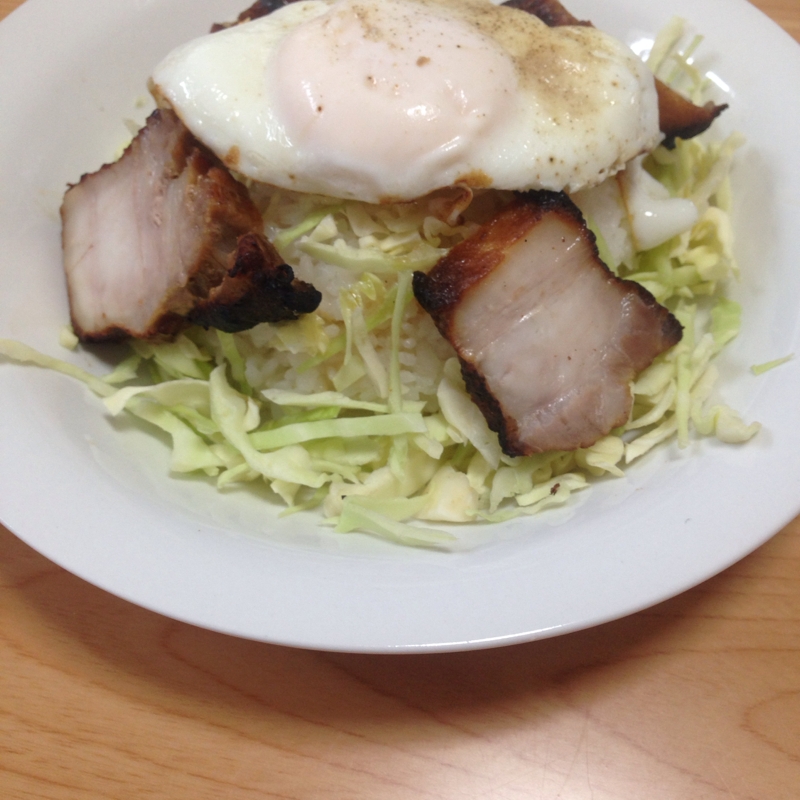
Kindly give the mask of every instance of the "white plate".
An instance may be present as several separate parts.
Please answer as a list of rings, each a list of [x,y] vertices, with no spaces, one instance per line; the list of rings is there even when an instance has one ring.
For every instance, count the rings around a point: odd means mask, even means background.
[[[572,11],[632,43],[658,30],[676,12],[707,35],[703,53],[731,105],[719,129],[741,129],[749,139],[736,170],[738,248],[744,276],[735,291],[744,304],[744,330],[724,360],[724,398],[766,429],[743,448],[703,442],[682,453],[673,448],[630,469],[628,478],[599,485],[561,514],[500,526],[469,551],[449,554],[400,548],[359,535],[340,536],[318,526],[314,515],[277,519],[277,510],[249,489],[220,496],[203,481],[167,478],[167,448],[129,423],[109,420],[89,392],[72,380],[34,368],[0,364],[0,519],[31,546],[79,576],[137,604],[198,625],[251,638],[307,647],[356,651],[400,651],[464,649],[516,642],[563,633],[624,615],[675,595],[727,567],[768,539],[800,510],[800,359],[755,379],[747,367],[797,351],[800,292],[799,102],[800,50],[786,34],[743,0],[680,0],[658,5],[629,0],[574,0]],[[0,333],[64,358],[56,339],[68,316],[60,263],[58,209],[65,184],[111,159],[128,134],[123,119],[143,120],[148,108],[140,104],[149,70],[172,46],[239,12],[247,0],[70,0],[29,0],[0,27]],[[105,368],[97,357],[82,352],[65,356],[93,370]]]

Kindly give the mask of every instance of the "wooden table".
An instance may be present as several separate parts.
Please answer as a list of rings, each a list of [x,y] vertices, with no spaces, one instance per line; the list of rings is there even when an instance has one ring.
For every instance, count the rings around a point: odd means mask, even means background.
[[[628,619],[556,639],[482,652],[409,656],[333,655],[239,640],[175,622],[121,601],[63,571],[0,527],[0,798],[240,800],[247,798],[378,800],[415,797],[562,800],[795,800],[800,796],[800,517],[752,556],[692,591]],[[756,4],[800,39],[800,0],[759,0]],[[19,5],[19,0],[0,0],[0,18]]]

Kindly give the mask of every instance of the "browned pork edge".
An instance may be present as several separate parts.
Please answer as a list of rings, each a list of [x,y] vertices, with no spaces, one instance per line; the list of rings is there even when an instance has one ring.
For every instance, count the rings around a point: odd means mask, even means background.
[[[715,119],[727,108],[727,104],[719,105],[710,102],[702,106],[697,106],[656,78],[656,87],[658,96],[660,129],[665,136],[663,144],[669,148],[674,147],[676,138],[688,139],[698,135],[708,129]],[[551,27],[570,25],[592,26],[592,22],[578,20],[557,0],[507,0],[503,5],[521,10],[536,16]]]
[[[558,214],[579,230],[589,247],[592,258],[586,268],[601,270],[607,281],[616,284],[623,293],[634,294],[648,311],[653,329],[653,338],[646,351],[630,354],[638,372],[645,368],[658,355],[678,343],[682,337],[682,327],[675,317],[665,308],[642,285],[616,277],[600,259],[595,236],[588,228],[580,211],[566,194],[546,191],[533,191],[522,194],[474,234],[450,250],[429,273],[415,272],[413,279],[413,291],[418,302],[430,315],[439,331],[456,349],[467,391],[486,419],[490,429],[497,433],[503,452],[511,456],[525,456],[543,450],[521,440],[516,420],[505,413],[500,400],[491,390],[484,376],[474,363],[461,354],[454,330],[455,316],[465,295],[504,261],[510,248],[519,241],[531,236],[537,224],[548,214]],[[607,426],[604,435],[627,421],[631,407],[629,403]],[[577,439],[568,446],[556,448],[566,450],[589,446],[602,437],[596,436],[591,440]]]

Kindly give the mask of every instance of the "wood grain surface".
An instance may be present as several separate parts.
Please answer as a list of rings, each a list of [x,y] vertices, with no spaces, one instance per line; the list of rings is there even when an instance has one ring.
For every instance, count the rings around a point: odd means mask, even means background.
[[[0,798],[59,800],[84,798],[226,800],[266,798],[360,800],[482,798],[509,800],[796,800],[800,795],[800,518],[746,560],[697,588],[645,612],[594,629],[541,642],[479,652],[401,656],[327,654],[255,643],[201,630],[132,606],[61,570],[0,527]],[[756,4],[796,37],[800,36],[800,0],[759,0]],[[0,17],[20,4],[14,0],[0,0]]]

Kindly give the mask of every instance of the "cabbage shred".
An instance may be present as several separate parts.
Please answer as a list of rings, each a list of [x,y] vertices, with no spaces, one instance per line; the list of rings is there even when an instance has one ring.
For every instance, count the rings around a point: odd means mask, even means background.
[[[723,141],[679,140],[674,150],[659,148],[645,160],[645,167],[673,196],[692,200],[700,213],[696,224],[675,238],[611,267],[621,276],[639,282],[675,314],[685,329],[682,341],[640,374],[632,385],[634,406],[628,423],[588,448],[516,458],[506,456],[464,387],[456,356],[412,298],[411,272],[430,268],[448,249],[472,233],[490,196],[478,200],[463,214],[467,221],[449,225],[427,202],[382,206],[260,189],[267,234],[300,277],[317,285],[325,298],[319,310],[294,322],[262,325],[237,335],[192,327],[170,344],[131,343],[132,354],[103,380],[11,341],[0,341],[0,354],[60,370],[84,381],[104,402],[111,415],[127,411],[168,433],[172,440],[171,471],[211,476],[221,491],[249,481],[265,481],[288,513],[319,508],[339,532],[364,531],[406,545],[448,549],[456,540],[452,531],[429,527],[429,523],[499,522],[562,504],[597,478],[622,476],[627,465],[669,440],[685,448],[694,436],[713,436],[724,442],[745,442],[759,427],[745,424],[731,408],[711,401],[717,374],[714,359],[740,330],[740,308],[724,296],[725,285],[737,275],[730,219],[729,171],[742,137],[734,135]],[[681,24],[673,21],[656,42],[649,61],[660,76],[682,86],[698,102],[706,88],[690,57],[698,41],[680,54]]]

